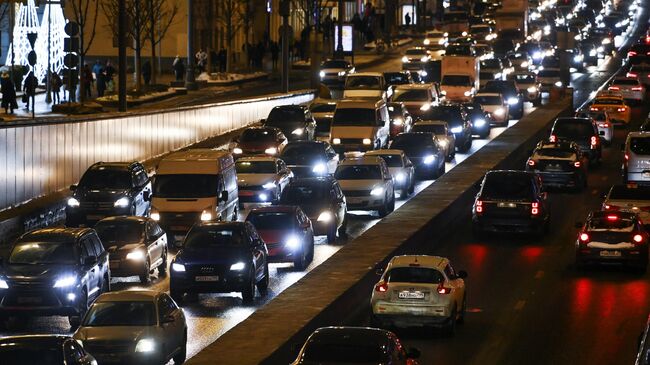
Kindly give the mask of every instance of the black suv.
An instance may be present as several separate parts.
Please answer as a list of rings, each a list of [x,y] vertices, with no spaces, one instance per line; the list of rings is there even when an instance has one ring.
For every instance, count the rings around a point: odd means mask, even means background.
[[[249,222],[212,222],[198,224],[191,228],[184,240],[182,248],[172,262],[170,276],[170,295],[177,303],[182,303],[185,292],[192,297],[199,293],[218,293],[241,292],[244,303],[249,303],[253,301],[256,287],[262,295],[266,294],[269,284],[268,251],[265,243],[260,237],[254,226]]]
[[[109,257],[95,231],[89,228],[48,228],[36,230],[23,234],[14,244],[0,272],[0,316],[41,315],[60,315],[69,316],[70,326],[76,327],[91,303],[102,293],[109,291],[110,283]]]
[[[515,81],[511,80],[492,80],[487,82],[484,88],[479,91],[501,93],[509,105],[510,115],[515,119],[520,119],[524,113],[524,99],[522,95],[518,90]]]
[[[511,170],[494,170],[487,173],[482,182],[480,190],[475,199],[472,214],[472,229],[474,234],[480,237],[485,232],[511,232],[518,233],[525,232],[543,234],[548,233],[550,218],[546,200],[548,194],[542,191],[542,181],[539,175],[530,172]]]
[[[71,337],[62,335],[23,335],[17,336],[3,337],[0,341],[0,357],[3,365],[43,364],[52,365],[93,365],[97,363],[94,357],[84,350],[84,348],[75,340]]]
[[[584,155],[588,157],[590,164],[599,164],[602,156],[602,145],[601,140],[596,123],[592,118],[568,117],[556,118],[550,133],[549,141],[554,142],[562,140],[572,141],[577,144]]]
[[[552,142],[546,141],[540,141],[529,158],[526,164],[526,170],[537,173],[541,176],[544,187],[572,188],[578,191],[587,186],[586,159],[575,142],[565,141]]]
[[[468,116],[463,106],[459,104],[445,104],[438,106],[432,107],[429,111],[423,118],[425,120],[439,120],[447,122],[450,132],[453,133],[456,139],[456,147],[459,152],[464,153],[470,150],[472,143],[472,125]]]
[[[151,181],[142,164],[135,162],[99,162],[90,166],[80,179],[78,185],[71,185],[72,196],[68,199],[66,209],[66,226],[74,227],[78,226],[93,225],[98,221],[106,217],[119,215],[146,216],[150,208],[150,200],[152,188]]]
[[[434,134],[425,132],[411,132],[409,133],[402,133],[395,137],[391,144],[391,149],[402,150],[413,164],[415,168],[415,172],[421,177],[426,178],[437,178],[441,176],[445,173],[445,166],[446,157],[444,151],[439,146],[435,138]]]
[[[307,106],[301,105],[284,105],[274,107],[269,113],[268,117],[262,121],[262,125],[279,128],[290,141],[301,140],[314,140],[314,135],[316,127],[316,122]]]
[[[297,205],[304,211],[312,222],[314,235],[327,235],[328,243],[334,243],[338,235],[345,236],[347,224],[347,203],[343,192],[337,180],[332,177],[316,177],[293,180],[283,191],[279,203],[281,205]]]
[[[487,138],[489,135],[491,130],[490,119],[480,103],[473,101],[462,104],[472,124],[472,133],[477,135],[481,138]]]

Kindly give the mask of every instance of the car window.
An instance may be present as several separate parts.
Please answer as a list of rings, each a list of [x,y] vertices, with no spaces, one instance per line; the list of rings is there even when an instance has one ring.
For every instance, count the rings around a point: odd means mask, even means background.
[[[456,274],[454,270],[450,264],[447,264],[444,269],[445,275],[446,275],[448,279],[452,279],[456,278]]]
[[[81,239],[82,253],[83,254],[85,248],[85,252],[86,252],[88,257],[94,257],[98,256],[97,251],[96,253],[94,245],[92,242],[89,238],[88,236]]]
[[[94,250],[97,256],[99,256],[103,254],[104,250],[104,248],[101,242],[97,236],[98,235],[92,234],[88,237],[94,248]]]
[[[172,300],[166,295],[161,295],[158,300],[158,308],[159,322],[162,322],[166,316],[168,316],[172,314],[176,307]]]
[[[650,155],[650,137],[632,137],[630,140],[630,150],[636,154],[645,155]]]
[[[143,170],[139,169],[136,171],[135,178],[135,182],[136,186],[143,186],[147,183],[148,179],[148,177],[146,173]]]
[[[386,282],[411,283],[434,284],[438,284],[444,281],[442,273],[435,269],[422,267],[397,267],[392,269],[385,275],[384,279]]]

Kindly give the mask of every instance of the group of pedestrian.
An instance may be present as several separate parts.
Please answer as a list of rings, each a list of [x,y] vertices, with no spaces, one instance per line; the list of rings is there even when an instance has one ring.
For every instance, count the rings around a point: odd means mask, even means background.
[[[249,67],[253,69],[262,69],[263,65],[264,56],[266,52],[266,46],[263,41],[259,41],[256,46],[249,43],[245,43],[242,47],[242,49],[246,54],[248,62]]]

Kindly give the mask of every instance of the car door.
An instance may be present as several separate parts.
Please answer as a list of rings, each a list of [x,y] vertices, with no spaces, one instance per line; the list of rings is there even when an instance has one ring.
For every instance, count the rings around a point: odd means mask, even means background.
[[[331,194],[335,200],[333,202],[334,206],[334,210],[337,215],[337,220],[339,223],[344,222],[347,211],[346,200],[343,192],[338,182],[334,182],[331,189]]]
[[[94,248],[95,253],[97,258],[97,272],[98,286],[101,288],[106,276],[110,280],[109,253],[105,249],[96,233],[91,233],[88,237]]]
[[[89,300],[96,296],[99,291],[97,256],[95,252],[94,246],[87,235],[80,239],[81,259],[86,277],[88,296]]]
[[[134,185],[137,190],[137,193],[134,198],[134,202],[136,206],[136,215],[141,216],[145,216],[148,212],[150,203],[149,199],[151,192],[151,185],[150,180],[143,168],[138,167],[134,170],[133,179]]]
[[[152,266],[162,260],[163,250],[163,245],[160,239],[159,233],[156,229],[153,222],[146,222],[145,233],[146,237],[145,240],[146,248],[150,257]]]
[[[165,358],[169,357],[174,352],[182,347],[182,342],[184,339],[184,333],[185,325],[181,311],[166,293],[161,293],[157,300],[158,312],[159,317],[158,322],[161,329],[161,339],[163,341],[163,347],[166,351]]]
[[[255,228],[250,222],[246,222],[246,229],[250,247],[253,258],[255,269],[256,282],[263,278],[266,260],[265,253],[266,255],[265,245],[264,241],[259,236]]]
[[[339,156],[336,152],[330,145],[326,145],[325,149],[325,153],[327,161],[328,172],[329,174],[333,174],[335,172],[339,162]]]

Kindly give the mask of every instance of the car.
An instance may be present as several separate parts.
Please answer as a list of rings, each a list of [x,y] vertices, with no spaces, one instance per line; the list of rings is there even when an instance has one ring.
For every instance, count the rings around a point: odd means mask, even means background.
[[[590,118],[566,117],[556,118],[550,132],[549,142],[557,142],[561,140],[573,141],[580,147],[581,151],[589,160],[589,165],[596,165],[600,163],[602,156],[602,145],[600,136],[598,129],[594,120]]]
[[[322,62],[320,66],[319,76],[322,83],[330,87],[341,87],[344,83],[347,75],[355,72],[355,67],[348,61],[340,59],[329,59]]]
[[[421,355],[417,349],[412,348],[407,351],[395,334],[386,330],[366,327],[324,327],[316,330],[309,336],[292,365],[323,364],[333,365],[356,364],[373,364],[418,365],[417,359]]]
[[[91,165],[82,176],[78,184],[69,186],[73,196],[67,199],[65,225],[70,227],[91,226],[100,220],[108,216],[123,215],[134,215],[145,216],[149,214],[152,188],[151,180],[142,164],[138,162],[98,162]]]
[[[532,103],[534,107],[541,105],[541,84],[538,80],[536,74],[532,72],[515,72],[508,76],[509,79],[514,81],[518,91],[522,96],[523,94],[525,100]]]
[[[564,85],[561,79],[561,73],[559,69],[545,68],[537,72],[537,77],[541,85],[540,92],[550,92],[554,88],[562,88]]]
[[[508,55],[507,57],[511,62],[515,68],[515,72],[529,71],[533,65],[533,61],[531,57],[526,53],[522,53],[516,52],[518,53],[513,53]]]
[[[90,354],[76,341],[72,337],[63,335],[23,335],[19,336],[8,336],[0,338],[0,357],[3,365],[17,365],[32,364],[55,365],[97,365],[96,359]]]
[[[412,132],[425,132],[434,134],[438,142],[439,146],[443,151],[447,162],[452,161],[455,157],[456,149],[455,145],[456,143],[455,136],[449,129],[447,122],[435,120],[425,120],[419,121],[414,125]]]
[[[339,160],[339,156],[329,143],[324,141],[301,141],[289,143],[285,148],[279,158],[286,163],[295,177],[320,176],[332,174],[335,170]]]
[[[489,116],[489,124],[502,127],[507,127],[509,120],[509,105],[501,93],[484,92],[480,91],[473,99],[474,102],[482,106],[485,111]]]
[[[508,53],[515,51],[515,44],[512,39],[508,37],[504,37],[504,34],[497,33],[497,39],[494,40],[492,46],[493,44],[494,54],[495,58],[501,59],[506,57]]]
[[[398,134],[404,132],[408,132],[412,129],[413,119],[407,109],[402,102],[392,102],[387,104],[387,107],[390,120],[390,137],[392,138]]]
[[[650,228],[650,187],[633,183],[619,184],[614,185],[604,194],[604,198],[601,209],[605,211],[620,211],[637,213],[642,221],[646,228]]]
[[[482,91],[487,92],[493,92],[502,94],[509,106],[509,114],[512,118],[519,119],[524,115],[524,100],[522,94],[518,90],[514,81],[510,80],[503,81],[497,80],[488,81],[488,82]]]
[[[450,132],[454,134],[455,138],[455,144],[456,148],[459,152],[464,153],[470,150],[472,145],[472,126],[468,116],[461,104],[443,104],[430,109],[429,113],[422,119],[433,120],[439,120],[447,122]]]
[[[411,73],[407,71],[392,71],[388,72],[382,72],[387,85],[392,86],[411,84],[414,83]]]
[[[359,73],[349,74],[346,78],[343,96],[344,99],[355,98],[362,98],[374,100],[385,100],[390,97],[388,92],[390,89],[387,84],[382,73],[378,72],[357,72]]]
[[[572,188],[578,191],[581,190],[587,186],[587,177],[586,166],[588,162],[582,153],[578,145],[574,142],[566,141],[550,142],[542,139],[536,146],[526,163],[526,170],[538,174],[542,179],[542,183],[545,188],[553,187],[562,188]]]
[[[423,46],[437,45],[435,44],[445,46],[447,42],[447,36],[444,31],[436,30],[431,30],[433,31],[428,31],[425,33],[425,37],[423,41]]]
[[[501,80],[503,75],[502,71],[486,70],[481,70],[479,76],[479,84],[480,88],[483,88],[488,81],[493,80]]]
[[[413,164],[402,150],[387,149],[365,152],[365,156],[370,157],[374,156],[382,158],[386,164],[394,181],[394,188],[400,189],[400,197],[404,199],[414,192],[415,182],[415,170]]]
[[[542,61],[540,65],[539,70],[544,70],[548,69],[559,70],[561,69],[561,63],[560,56],[557,54],[553,53],[552,55],[548,55],[542,59]]]
[[[486,138],[489,136],[491,129],[490,120],[490,116],[487,110],[479,103],[474,100],[462,104],[471,122],[472,129],[472,133],[479,136],[479,138]]]
[[[318,98],[311,102],[309,108],[316,122],[315,135],[315,139],[321,141],[329,141],[330,135],[331,124],[336,106],[336,101],[329,99],[322,99]]]
[[[445,152],[441,147],[434,134],[425,132],[411,132],[409,133],[403,133],[395,137],[391,144],[390,148],[395,149],[402,150],[413,164],[418,177],[426,179],[436,179],[443,175],[446,169],[445,164],[446,157]]]
[[[198,293],[221,293],[240,292],[244,303],[250,303],[254,300],[256,287],[261,295],[265,295],[269,286],[268,251],[266,245],[250,222],[203,222],[193,226],[183,241],[182,249],[176,255],[171,264],[170,277],[170,294],[174,301],[180,304],[184,303],[184,294],[188,294],[191,299],[195,299]]]
[[[577,222],[575,227],[580,229],[575,244],[575,258],[576,266],[581,268],[590,263],[621,263],[634,268],[640,272],[645,273],[648,263],[648,240],[650,236],[644,227],[637,214],[632,212],[592,211],[588,216],[585,223]]]
[[[641,63],[650,63],[650,58],[647,53],[650,53],[650,45],[644,44],[636,44],[629,49],[627,53],[627,59],[629,63],[633,65]]]
[[[239,202],[240,206],[247,202],[258,203],[263,203],[277,201],[280,196],[282,191],[293,177],[293,172],[289,169],[284,161],[278,158],[272,157],[245,157],[237,160],[235,167],[237,174],[237,179]]]
[[[644,85],[640,82],[638,77],[615,77],[612,81],[608,89],[609,90],[617,91],[621,93],[625,101],[639,104],[645,102],[646,89]]]
[[[112,277],[121,276],[139,276],[140,283],[148,283],[150,279],[150,274],[157,268],[160,276],[166,275],[167,271],[168,248],[167,235],[153,219],[147,217],[127,216],[117,216],[103,219],[96,224],[94,228],[103,245],[109,253],[109,264]]]
[[[276,127],[284,134],[289,141],[305,140],[309,141],[314,140],[316,126],[316,122],[307,105],[280,105],[271,109],[266,119],[262,119],[262,125],[266,127]]]
[[[387,107],[387,103],[382,100],[358,99],[339,100],[332,122],[331,135],[331,144],[336,151],[342,154],[349,151],[364,151],[383,148],[388,142],[390,134],[390,119]]]
[[[233,139],[231,152],[235,158],[249,156],[277,156],[287,144],[287,139],[279,128],[271,127],[248,127],[242,131],[241,135]]]
[[[486,59],[480,61],[480,69],[482,73],[487,71],[495,73],[495,79],[500,80],[506,77],[509,73],[514,72],[514,68],[509,68],[504,65],[500,59],[496,58]],[[483,84],[480,86],[482,87],[485,85]]]
[[[352,210],[377,211],[380,217],[384,217],[395,210],[395,195],[393,178],[386,163],[381,157],[371,156],[365,157],[346,158],[340,163],[334,175],[339,183],[347,202],[347,209]]]
[[[291,182],[284,191],[279,202],[280,205],[297,205],[305,212],[311,221],[315,236],[323,235],[327,236],[328,243],[335,243],[338,236],[346,237],[347,223],[347,207],[346,198],[339,183],[335,178],[329,176],[327,177],[317,177],[297,179]]]
[[[633,66],[629,70],[626,75],[627,77],[638,78],[642,84],[646,87],[650,86],[650,63],[641,63]]]
[[[417,118],[425,115],[430,108],[438,104],[438,97],[432,84],[426,83],[428,84],[421,84],[399,85],[395,88],[391,100],[393,102],[401,102],[407,108],[408,112],[412,117]]]
[[[629,132],[624,145],[623,178],[623,182],[634,182],[640,184],[650,184],[650,132]]]
[[[547,193],[543,191],[542,178],[535,173],[517,170],[493,170],[486,173],[481,183],[480,189],[475,198],[472,210],[472,230],[475,236],[481,237],[488,232],[534,233],[540,235],[545,234],[549,231],[550,221],[550,210],[547,205]]]
[[[148,290],[125,290],[101,294],[89,309],[81,325],[72,336],[78,342],[102,364],[111,363],[165,364],[172,359],[175,365],[184,363],[187,356],[188,329],[184,313],[169,295],[163,292]]]
[[[442,327],[450,335],[454,333],[456,324],[464,322],[466,307],[466,289],[464,279],[468,276],[465,271],[455,271],[451,264],[449,259],[438,256],[414,255],[404,255],[392,257],[375,286],[371,296],[372,319],[380,326],[411,327],[431,326]]]
[[[267,246],[269,257],[269,262],[292,262],[296,270],[304,270],[313,261],[314,253],[314,233],[311,221],[299,206],[288,206],[275,205],[251,209],[245,220],[252,223]]]
[[[599,94],[601,95],[596,97],[590,107],[590,111],[606,111],[609,115],[612,122],[616,123],[629,124],[631,120],[631,109],[625,102],[622,97],[615,95],[609,95]]]
[[[402,70],[421,70],[426,68],[428,66],[426,64],[431,61],[431,57],[428,52],[426,48],[422,47],[412,47],[407,49],[401,59],[402,63]]]
[[[446,47],[445,52],[445,56],[462,56],[475,57],[476,53],[472,44],[460,43],[449,43]]]
[[[476,39],[480,41],[491,41],[497,37],[493,30],[491,26],[487,24],[475,24],[470,26],[469,30],[469,34]]]
[[[575,116],[583,118],[592,118],[596,122],[599,134],[601,138],[606,145],[610,145],[612,143],[614,136],[614,125],[609,117],[609,113],[605,111],[592,111],[588,108],[578,111]]]
[[[67,316],[72,328],[76,328],[90,305],[100,294],[110,290],[109,254],[104,248],[96,232],[90,228],[42,228],[25,233],[14,242],[9,253],[0,270],[0,317],[23,316]]]

